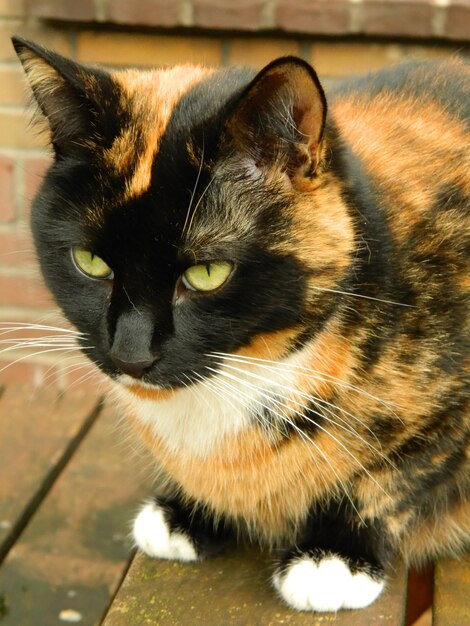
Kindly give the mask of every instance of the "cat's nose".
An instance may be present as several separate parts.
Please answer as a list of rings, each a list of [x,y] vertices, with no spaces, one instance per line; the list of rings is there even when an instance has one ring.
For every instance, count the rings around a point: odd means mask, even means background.
[[[116,356],[111,356],[113,363],[125,374],[137,379],[141,378],[145,371],[154,363],[154,359],[150,358],[145,360],[140,360],[132,361],[124,360]]]
[[[154,324],[152,315],[144,309],[140,310],[132,309],[121,314],[117,320],[112,344],[109,355],[113,363],[122,373],[127,374],[137,379],[142,378],[144,372],[157,360],[157,355],[152,352],[151,345],[152,335],[154,331]]]

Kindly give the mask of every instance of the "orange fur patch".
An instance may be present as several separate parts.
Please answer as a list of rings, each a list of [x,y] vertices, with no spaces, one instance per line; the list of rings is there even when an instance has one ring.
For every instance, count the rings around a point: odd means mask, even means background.
[[[177,392],[172,389],[152,389],[144,387],[137,385],[131,385],[126,387],[126,389],[139,398],[145,400],[152,400],[156,402],[169,399]]]
[[[425,100],[417,103],[416,99],[397,98],[395,93],[385,92],[371,98],[369,93],[363,96],[353,95],[339,101],[333,105],[332,112],[342,133],[363,161],[383,196],[383,207],[391,214],[390,227],[400,239],[407,236],[433,204],[436,182],[443,178],[443,162],[452,163],[452,167],[445,167],[445,182],[470,191],[470,137],[463,124],[435,102]]]
[[[269,542],[274,543],[281,538],[289,535],[306,513],[313,499],[317,500],[338,490],[338,478],[345,487],[357,467],[351,458],[337,442],[325,433],[318,434],[313,444],[306,439],[296,436],[284,442],[269,442],[260,427],[254,426],[229,439],[212,454],[203,458],[193,455],[171,452],[160,439],[155,437],[150,427],[144,425],[138,420],[133,419],[132,423],[163,468],[183,489],[185,494],[209,506],[217,513],[224,513],[237,520],[244,518],[249,528],[255,528]]]
[[[275,361],[281,359],[288,351],[289,345],[298,333],[300,329],[294,328],[289,328],[284,330],[267,333],[259,334],[253,337],[248,345],[238,349],[232,354],[242,356]]]
[[[217,513],[224,513],[237,520],[245,519],[248,528],[255,528],[268,542],[273,543],[292,534],[313,501],[318,501],[336,491],[347,489],[356,471],[374,455],[356,438],[352,438],[340,423],[330,422],[320,428],[312,437],[293,432],[288,440],[282,440],[276,430],[271,438],[256,424],[235,435],[230,436],[211,453],[203,457],[185,452],[170,450],[161,439],[156,436],[151,427],[133,418],[133,424],[162,467],[182,488],[184,493],[211,507]],[[352,359],[349,343],[329,329],[321,333],[304,356],[303,362],[312,372],[321,371],[322,375],[317,376],[301,369],[295,370],[295,386],[300,393],[314,390],[319,395],[329,395],[337,379],[346,379]],[[264,335],[256,338],[248,348],[238,351],[239,355],[271,359],[273,350],[281,354],[292,335],[292,330],[272,334],[271,345]],[[293,410],[303,402],[293,392],[285,404]]]
[[[310,371],[300,372],[297,383],[299,390],[305,393],[314,393],[323,398],[329,398],[339,384],[347,384],[352,368],[355,361],[350,342],[340,335],[335,333],[333,329],[327,329],[318,335],[314,342],[307,347],[308,356],[305,360],[305,366]]]
[[[196,84],[210,75],[215,70],[207,68],[185,65],[168,69],[147,71],[131,70],[116,72],[113,77],[123,90],[124,100],[122,107],[133,112],[133,125],[125,130],[114,142],[110,149],[106,151],[105,157],[108,165],[119,174],[129,176],[126,189],[125,200],[141,195],[149,188],[152,165],[159,148],[159,144],[175,106],[182,96]],[[143,134],[145,138],[145,147],[139,155],[133,172],[129,173],[129,168],[135,161],[136,137]]]

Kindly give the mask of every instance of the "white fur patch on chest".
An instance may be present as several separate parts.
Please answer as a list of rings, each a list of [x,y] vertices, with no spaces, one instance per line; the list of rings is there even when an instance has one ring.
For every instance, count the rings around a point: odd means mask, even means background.
[[[204,457],[211,453],[224,440],[248,428],[261,419],[260,414],[264,410],[272,408],[272,397],[286,397],[289,393],[288,389],[295,386],[295,370],[281,369],[267,372],[262,366],[254,364],[248,366],[229,362],[220,368],[220,372],[211,378],[203,380],[186,388],[179,389],[169,396],[158,400],[140,397],[124,384],[117,384],[115,390],[118,396],[144,425],[149,426],[156,437],[163,441],[170,452],[183,451],[187,454]]]

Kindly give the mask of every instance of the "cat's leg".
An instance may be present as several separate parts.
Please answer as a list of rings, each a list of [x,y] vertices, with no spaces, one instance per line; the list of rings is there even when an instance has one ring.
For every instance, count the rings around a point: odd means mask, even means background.
[[[285,602],[297,610],[324,611],[336,611],[342,609],[353,609],[366,607],[379,596],[385,585],[385,567],[390,555],[384,540],[384,534],[376,524],[368,525],[360,521],[345,517],[343,507],[330,507],[329,511],[311,515],[306,530],[298,544],[285,552],[278,562],[273,577],[274,586]]]
[[[133,535],[136,546],[150,556],[158,558],[186,561],[194,561],[219,552],[231,541],[232,534],[227,524],[222,520],[215,521],[213,517],[196,504],[188,504],[175,497],[158,497],[144,504],[134,521],[133,528]]]

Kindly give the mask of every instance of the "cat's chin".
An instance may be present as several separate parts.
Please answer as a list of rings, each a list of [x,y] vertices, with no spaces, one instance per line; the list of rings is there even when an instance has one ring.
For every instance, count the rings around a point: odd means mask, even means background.
[[[121,374],[115,378],[116,382],[125,387],[132,387],[151,390],[164,390],[168,391],[168,388],[158,384],[154,383],[149,383],[145,381],[135,378],[126,374]]]
[[[126,374],[120,374],[115,380],[119,387],[143,399],[164,399],[174,394],[178,390],[172,388],[136,379]]]

